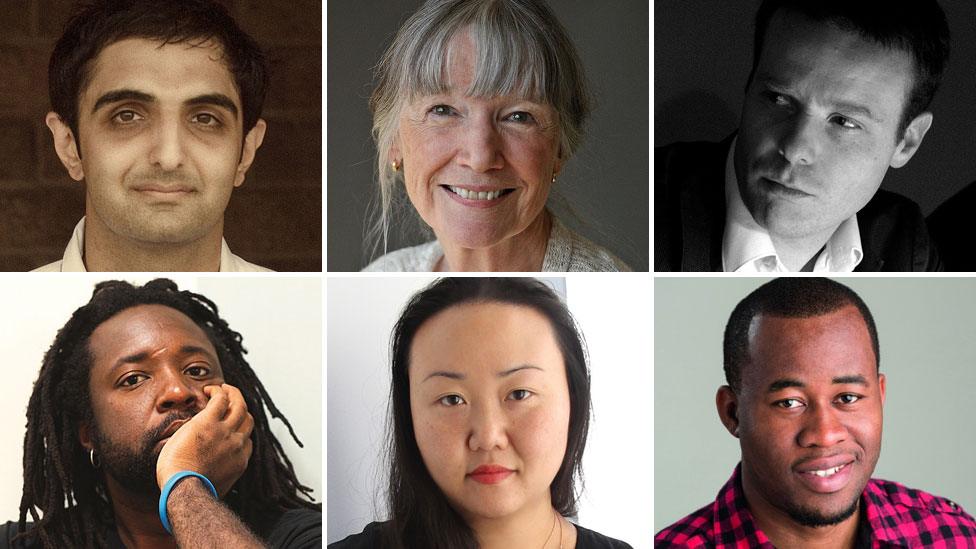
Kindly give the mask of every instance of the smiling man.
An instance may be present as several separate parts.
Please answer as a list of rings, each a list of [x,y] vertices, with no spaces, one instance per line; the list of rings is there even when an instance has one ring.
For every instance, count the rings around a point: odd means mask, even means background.
[[[879,371],[879,340],[873,317],[860,297],[844,285],[822,278],[779,278],[756,289],[736,306],[726,326],[724,341],[724,367],[728,385],[720,388],[715,398],[719,416],[726,429],[740,441],[741,462],[713,502],[656,534],[656,547],[919,547],[923,546],[976,547],[976,520],[951,501],[893,482],[871,478],[880,455],[886,379]]]
[[[53,111],[46,118],[58,156],[72,179],[86,184],[85,216],[78,224],[61,260],[37,269],[44,271],[267,271],[234,255],[223,238],[224,213],[233,189],[242,184],[265,135],[266,123],[260,117],[268,77],[265,57],[254,41],[241,31],[220,4],[207,0],[180,0],[169,2],[130,0],[119,2],[100,1],[79,11],[69,22],[52,55],[48,74]]]
[[[903,197],[879,189],[888,168],[902,168],[916,153],[934,120],[928,107],[939,84],[948,55],[949,33],[944,14],[935,0],[868,0],[856,3],[839,0],[763,0],[756,17],[752,73],[748,77],[738,132],[720,143],[678,143],[656,149],[655,198],[655,271],[791,272],[910,271],[940,270],[918,205]]]
[[[269,423],[267,413],[281,421],[296,436],[245,359],[241,335],[230,328],[207,297],[178,289],[170,280],[156,279],[139,288],[118,280],[98,284],[89,303],[77,310],[57,335],[45,358],[28,405],[24,455],[24,482],[19,521],[0,525],[0,547],[24,548],[83,547],[321,547],[321,508],[310,499],[311,489],[301,484]]]

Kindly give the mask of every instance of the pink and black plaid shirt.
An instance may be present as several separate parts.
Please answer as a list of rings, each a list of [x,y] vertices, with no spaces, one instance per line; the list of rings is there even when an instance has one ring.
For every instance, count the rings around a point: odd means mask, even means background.
[[[932,547],[955,548],[976,548],[976,520],[955,503],[943,498],[893,482],[871,478],[861,498],[864,521],[858,539],[870,538],[870,548]],[[757,527],[747,506],[740,478],[740,466],[737,466],[732,476],[719,492],[715,501],[659,532],[655,537],[655,547],[677,547],[694,548],[705,547],[742,549],[755,547],[770,549],[775,548],[765,534]]]

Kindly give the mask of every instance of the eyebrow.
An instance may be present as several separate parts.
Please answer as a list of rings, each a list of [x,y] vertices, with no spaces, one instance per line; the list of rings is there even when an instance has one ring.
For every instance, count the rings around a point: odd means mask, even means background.
[[[140,364],[150,357],[149,352],[141,352],[119,358],[113,365],[111,371],[119,367],[128,364]],[[195,345],[185,345],[180,347],[179,352],[180,355],[202,354],[212,360],[216,360],[216,358],[210,351],[203,347]]]
[[[465,375],[457,372],[445,371],[435,371],[428,375],[423,381],[424,382],[435,377],[442,377],[450,379],[461,380],[466,379]],[[522,365],[497,373],[496,376],[500,378],[509,376],[519,371],[530,369],[541,371],[545,371],[538,366],[528,365]]]
[[[848,113],[864,116],[875,122],[881,123],[881,121],[868,106],[861,104],[848,101],[836,101],[829,104],[832,110],[837,110]],[[791,91],[790,86],[784,82],[768,74],[760,74],[755,79],[757,82],[773,88],[783,90],[785,94],[790,95]]]
[[[132,89],[120,89],[108,92],[99,97],[96,101],[92,110],[93,114],[103,107],[103,106],[124,101],[135,101],[147,103],[152,103],[156,101],[156,97],[148,93]],[[223,108],[232,113],[236,119],[239,113],[238,109],[234,102],[227,95],[219,93],[212,93],[210,94],[204,94],[192,97],[184,101],[184,105],[190,106],[205,105],[211,105]]]
[[[790,378],[786,378],[772,382],[767,389],[767,393],[774,393],[787,388],[805,388],[806,384],[796,379]],[[848,375],[835,377],[831,380],[833,384],[857,384],[867,386],[868,382],[864,376],[860,375]]]

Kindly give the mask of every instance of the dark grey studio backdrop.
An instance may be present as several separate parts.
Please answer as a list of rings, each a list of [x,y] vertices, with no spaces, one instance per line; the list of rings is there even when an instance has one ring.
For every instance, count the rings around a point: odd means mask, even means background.
[[[648,5],[642,1],[622,0],[595,2],[588,0],[550,0],[550,4],[567,29],[583,60],[595,104],[583,145],[565,167],[555,188],[580,218],[562,220],[598,244],[609,248],[636,271],[648,271],[648,204],[649,172],[648,143]],[[328,30],[327,55],[327,271],[356,271],[363,267],[363,236],[366,209],[376,190],[373,180],[375,153],[370,135],[371,117],[366,103],[372,88],[372,69],[400,24],[422,3],[418,0],[348,0],[327,3]],[[421,242],[417,240],[406,241],[392,230],[390,250]]]
[[[722,0],[655,0],[655,31],[654,56],[655,118],[654,138],[656,147],[678,141],[721,140],[737,128],[745,83],[751,66],[753,19],[759,0],[728,2]],[[917,154],[904,168],[889,171],[881,187],[909,197],[918,202],[926,216],[942,202],[976,178],[976,2],[969,0],[939,0],[948,20],[952,37],[950,60],[940,88],[932,104],[934,123]]]
[[[880,370],[888,377],[881,453],[874,476],[940,495],[959,503],[970,514],[976,513],[976,476],[972,471],[976,440],[972,399],[976,386],[976,278],[891,277],[887,278],[834,278],[857,292],[870,308],[877,326],[880,345]],[[716,390],[725,383],[722,361],[722,334],[731,311],[742,298],[769,279],[761,277],[658,278],[654,279],[655,315],[654,340],[654,532],[714,500],[741,457],[738,442],[721,426],[715,405]]]

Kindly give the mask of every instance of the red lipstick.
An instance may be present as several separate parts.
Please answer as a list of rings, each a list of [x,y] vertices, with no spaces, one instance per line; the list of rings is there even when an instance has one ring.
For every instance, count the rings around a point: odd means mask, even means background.
[[[467,475],[469,477],[477,482],[484,484],[496,484],[501,482],[514,473],[514,471],[503,466],[492,464],[479,466]]]

